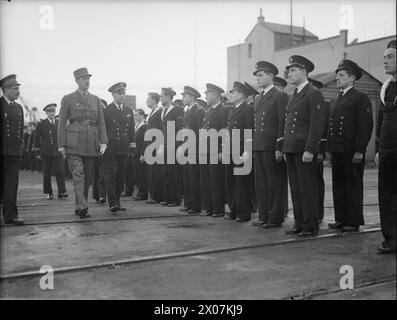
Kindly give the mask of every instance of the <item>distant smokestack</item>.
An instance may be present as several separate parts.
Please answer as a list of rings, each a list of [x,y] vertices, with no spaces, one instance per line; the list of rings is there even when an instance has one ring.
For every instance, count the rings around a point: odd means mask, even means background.
[[[262,8],[260,8],[260,15],[257,20],[258,23],[262,23],[266,20],[265,19],[262,15]]]

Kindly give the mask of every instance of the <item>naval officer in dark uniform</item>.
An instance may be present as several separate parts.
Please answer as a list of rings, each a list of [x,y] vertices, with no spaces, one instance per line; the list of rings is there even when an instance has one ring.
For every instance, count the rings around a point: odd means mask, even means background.
[[[51,181],[51,176],[54,171],[58,190],[58,199],[66,199],[67,197],[64,174],[64,165],[62,155],[58,150],[57,140],[58,120],[54,118],[57,105],[54,103],[48,105],[43,109],[47,115],[47,119],[42,120],[36,127],[34,139],[35,141],[36,154],[41,158],[43,167],[43,192],[48,195],[48,199],[53,199],[53,191]]]
[[[200,164],[201,205],[203,210],[202,215],[206,215],[214,217],[222,217],[225,213],[225,180],[224,176],[225,172],[225,166],[221,161],[221,137],[219,137],[217,141],[218,147],[218,153],[216,156],[217,161],[214,163],[210,163],[210,143],[207,139],[206,148],[206,152],[200,152],[200,158],[205,158],[207,159],[206,163]],[[213,129],[217,132],[226,128],[228,115],[230,108],[226,108],[221,101],[222,94],[224,90],[218,86],[207,82],[206,87],[206,100],[209,107],[205,114],[203,122],[202,129],[209,130]]]
[[[336,82],[341,91],[330,107],[330,111],[327,150],[331,154],[332,160],[332,176],[333,196],[335,216],[335,223],[331,223],[329,226],[334,229],[342,229],[342,231],[358,231],[360,225],[364,225],[363,208],[363,177],[365,162],[365,153],[373,129],[372,110],[371,102],[367,94],[357,91],[354,87],[355,82],[361,78],[362,72],[359,66],[351,60],[342,60],[335,71],[336,75]]]
[[[109,207],[111,212],[124,211],[127,209],[120,205],[120,197],[124,187],[125,167],[129,149],[134,147],[134,142],[135,128],[133,110],[124,105],[125,97],[126,83],[122,82],[118,82],[110,87],[108,91],[112,94],[114,101],[105,108],[104,116],[108,140],[108,147],[103,156],[104,168],[104,174]]]
[[[190,214],[201,213],[200,174],[200,168],[198,155],[199,135],[199,130],[202,126],[205,111],[197,104],[197,99],[201,97],[201,94],[194,88],[186,85],[182,94],[184,104],[187,108],[184,115],[183,122],[183,128],[191,130],[195,134],[196,144],[194,150],[195,163],[187,163],[183,165],[183,183],[184,207],[179,210],[181,211],[185,211]]]
[[[256,198],[259,212],[258,221],[254,221],[253,225],[263,225],[264,228],[271,228],[280,227],[284,219],[284,214],[286,210],[285,195],[288,187],[287,182],[287,174],[286,165],[282,151],[285,121],[285,112],[288,101],[288,97],[286,93],[278,91],[273,84],[273,79],[278,73],[277,67],[271,63],[266,61],[259,61],[256,65],[255,75],[259,86],[263,89],[262,93],[256,97],[254,107],[254,119],[253,152]]]
[[[163,187],[164,195],[161,205],[171,207],[180,206],[182,199],[182,167],[176,160],[176,150],[181,143],[176,140],[176,134],[182,129],[183,123],[184,111],[182,107],[173,105],[172,100],[176,93],[172,88],[162,88],[160,99],[163,107],[161,114],[161,118],[163,126],[164,144],[160,147],[159,154],[163,154],[164,158],[163,173]],[[176,132],[169,132],[168,129],[174,127]],[[174,145],[175,150],[171,150]],[[175,137],[171,136],[175,133]]]
[[[379,167],[378,177],[379,181],[379,187],[378,191],[380,216],[381,227],[384,240],[378,249],[379,253],[396,253],[397,225],[397,135],[397,109],[396,86],[396,39],[389,42],[384,55],[384,65],[385,71],[389,76],[383,85],[380,94],[382,104],[379,111],[376,132],[377,143],[376,144],[377,148],[376,161]]]
[[[3,92],[3,96],[0,99],[1,110],[0,115],[1,130],[2,136],[0,140],[0,148],[2,164],[2,188],[1,186],[3,205],[3,215],[5,224],[23,225],[25,221],[18,217],[18,209],[16,204],[19,178],[19,172],[22,161],[23,131],[24,119],[24,114],[22,106],[16,102],[20,93],[19,84],[16,79],[16,75],[10,75],[0,80],[0,86]]]
[[[238,156],[246,165],[247,161],[252,161],[251,155],[249,150],[245,150],[246,144],[253,141],[245,141],[244,129],[252,130],[254,126],[253,121],[253,109],[245,102],[251,91],[243,84],[239,82],[235,82],[231,92],[230,100],[235,106],[228,115],[227,129],[229,132],[229,139],[224,143],[230,143],[231,151],[231,155]],[[236,163],[233,159],[235,157],[230,157],[230,164],[226,164],[225,169],[225,179],[226,197],[228,205],[231,211],[230,214],[226,214],[224,217],[229,220],[233,219],[237,222],[242,222],[249,221],[253,210],[252,195],[252,174],[235,174],[235,168],[242,167],[243,163]],[[238,138],[233,136],[233,132],[239,132],[239,154],[233,147],[233,139]]]
[[[309,60],[302,56],[295,55],[290,57],[288,66],[287,66],[289,82],[296,86],[294,94],[289,101],[286,111],[286,116],[283,145],[282,151],[286,154],[286,158],[289,181],[290,183],[295,222],[294,227],[286,231],[287,234],[299,234],[299,236],[304,236],[317,235],[319,226],[318,216],[319,212],[318,191],[316,172],[316,159],[319,148],[320,141],[323,134],[326,121],[326,115],[323,95],[319,90],[310,84],[307,78],[309,73],[314,70],[314,64]]]

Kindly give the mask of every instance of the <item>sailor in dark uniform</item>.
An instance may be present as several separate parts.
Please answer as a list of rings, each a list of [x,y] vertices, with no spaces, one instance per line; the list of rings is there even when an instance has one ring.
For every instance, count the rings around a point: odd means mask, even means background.
[[[164,143],[160,148],[159,154],[164,156],[163,175],[163,187],[164,195],[161,205],[171,207],[180,206],[182,199],[182,167],[176,160],[176,150],[181,143],[176,140],[176,136],[172,138],[173,132],[168,132],[168,129],[174,127],[176,135],[178,131],[182,129],[184,112],[182,107],[172,105],[172,100],[176,93],[172,88],[162,88],[160,97],[163,108],[161,113],[161,117],[163,126],[164,139]],[[175,146],[175,151],[171,149]]]
[[[2,136],[0,140],[0,149],[2,160],[2,187],[3,215],[5,224],[23,225],[25,221],[18,217],[17,198],[19,175],[19,171],[22,160],[22,155],[24,115],[23,109],[21,105],[14,101],[18,99],[20,93],[19,84],[16,79],[16,75],[10,75],[0,80],[0,86],[4,94],[0,99],[0,104],[1,108],[0,115],[1,132]]]
[[[325,187],[325,183],[323,175],[324,169],[325,152],[325,148],[327,143],[328,127],[328,121],[326,123],[320,143],[319,151],[317,155],[316,165],[317,181],[319,193],[319,223],[321,223],[324,217],[324,207]],[[314,86],[319,89],[323,88],[323,83],[317,80],[308,77],[308,81]],[[324,103],[325,107],[326,115],[327,120],[329,116],[329,103],[325,101]]]
[[[326,115],[324,103],[324,99],[322,93],[308,82],[307,76],[314,68],[313,62],[304,57],[296,55],[290,57],[288,66],[287,66],[289,82],[296,86],[293,97],[289,101],[286,111],[286,116],[283,145],[282,151],[286,154],[286,159],[294,213],[294,227],[286,231],[287,234],[299,234],[299,236],[304,236],[317,235],[319,227],[319,222],[318,217],[319,213],[318,190],[316,172],[316,160],[320,142],[324,129],[326,121]]]
[[[194,147],[195,153],[194,157],[195,159],[195,163],[187,163],[183,165],[183,184],[184,206],[180,211],[185,211],[190,214],[201,213],[200,175],[200,166],[198,162],[198,155],[199,129],[201,129],[203,123],[204,113],[203,108],[200,108],[196,100],[201,96],[199,92],[196,89],[186,85],[182,94],[183,96],[183,103],[187,108],[184,115],[183,122],[183,128],[192,130],[196,139],[196,144]]]
[[[329,226],[334,229],[341,229],[346,232],[358,230],[360,225],[364,225],[363,208],[363,178],[365,162],[365,152],[370,139],[373,127],[372,112],[371,102],[367,94],[357,91],[354,87],[355,82],[361,78],[362,72],[359,66],[351,60],[342,60],[335,71],[336,75],[337,86],[341,89],[341,93],[337,97],[330,107],[329,127],[328,134],[327,151],[332,155],[332,175],[333,197],[335,216],[335,223],[331,223]]]
[[[379,187],[378,191],[381,228],[384,240],[378,249],[380,253],[396,253],[397,225],[397,164],[397,110],[396,87],[396,39],[389,42],[384,55],[384,64],[385,72],[390,76],[383,85],[380,94],[382,103],[379,111],[376,131],[377,143],[377,148],[376,161],[379,167]]]
[[[201,201],[203,211],[201,215],[205,215],[215,217],[223,217],[225,213],[225,180],[224,176],[225,172],[225,166],[221,160],[221,138],[218,138],[218,148],[217,161],[213,161],[216,163],[211,163],[210,144],[209,140],[207,140],[205,152],[200,152],[200,159],[205,157],[207,160],[205,164],[201,162],[200,167]],[[221,100],[223,89],[211,83],[207,83],[206,88],[206,98],[209,108],[205,114],[202,128],[206,130],[214,129],[217,132],[226,128],[229,108],[225,108]]]
[[[250,93],[249,89],[243,84],[239,82],[235,82],[231,92],[230,100],[234,105],[234,109],[229,113],[227,127],[229,134],[229,139],[225,143],[230,143],[231,151],[230,164],[226,164],[225,173],[226,196],[227,202],[231,212],[225,215],[225,219],[235,219],[236,222],[244,222],[250,220],[253,209],[252,197],[251,192],[252,176],[250,171],[248,174],[236,174],[235,169],[247,164],[248,161],[253,161],[249,150],[245,150],[246,144],[253,141],[245,141],[244,129],[253,130],[253,109],[245,102]],[[233,139],[236,139],[233,134],[233,130],[239,133],[239,154],[233,147]],[[237,163],[233,160],[236,156],[240,158],[241,163]]]
[[[111,92],[114,99],[113,103],[109,104],[105,110],[104,115],[108,140],[108,147],[103,156],[104,166],[104,171],[109,207],[111,212],[121,211],[125,211],[126,208],[121,207],[120,200],[121,193],[124,188],[125,165],[129,149],[133,147],[135,128],[133,113],[132,109],[124,105],[126,84],[123,82],[119,82],[110,87],[107,91]]]
[[[43,169],[43,190],[45,194],[48,194],[48,199],[53,199],[53,191],[51,183],[51,176],[54,171],[58,189],[58,199],[65,199],[69,196],[66,192],[64,173],[64,166],[62,154],[58,150],[57,140],[58,120],[55,119],[55,112],[57,105],[54,103],[47,105],[43,110],[47,113],[48,118],[41,121],[37,126],[35,133],[35,146],[37,155],[42,159]]]
[[[146,145],[144,138],[147,128],[146,115],[143,109],[138,109],[134,112],[135,118],[135,156],[136,162],[137,182],[138,188],[137,197],[133,200],[138,201],[147,200],[148,196],[148,178],[147,165],[144,160],[144,153]]]
[[[281,152],[283,142],[285,119],[285,112],[288,101],[288,97],[286,93],[278,91],[273,84],[273,79],[278,73],[277,67],[271,63],[266,61],[259,61],[256,65],[255,75],[259,86],[263,89],[262,93],[256,97],[254,108],[254,119],[253,152],[256,196],[258,202],[259,218],[252,224],[258,226],[263,225],[264,228],[273,228],[280,227],[284,219],[284,215],[286,210],[285,196],[288,187],[287,182],[287,171],[283,153]]]
[[[146,202],[149,204],[153,204],[160,203],[163,199],[163,174],[162,170],[164,166],[158,163],[154,163],[152,164],[148,164],[148,198]],[[146,120],[147,124],[147,130],[155,129],[163,131],[163,126],[161,118],[162,108],[158,104],[160,100],[160,95],[155,92],[149,92],[146,102],[147,105],[151,110]],[[153,142],[151,141],[146,141],[146,146]]]

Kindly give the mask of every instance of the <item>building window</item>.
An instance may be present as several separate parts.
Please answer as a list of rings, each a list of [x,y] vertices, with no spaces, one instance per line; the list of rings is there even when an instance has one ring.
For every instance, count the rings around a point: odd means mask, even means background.
[[[248,44],[248,57],[251,58],[252,56],[252,44]]]

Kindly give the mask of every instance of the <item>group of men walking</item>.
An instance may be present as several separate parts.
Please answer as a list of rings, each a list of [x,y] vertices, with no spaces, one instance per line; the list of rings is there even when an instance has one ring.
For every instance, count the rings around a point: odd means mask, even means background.
[[[269,61],[258,61],[253,71],[260,93],[246,83],[235,82],[228,98],[228,106],[223,103],[224,89],[208,82],[205,93],[208,109],[204,109],[197,101],[202,95],[194,88],[185,85],[182,95],[185,108],[173,102],[176,92],[170,88],[162,88],[161,93],[148,93],[147,104],[151,111],[146,120],[143,110],[134,111],[124,105],[126,84],[120,81],[108,89],[115,100],[108,106],[96,96],[88,92],[91,75],[86,68],[77,69],[74,74],[78,89],[62,99],[57,132],[58,151],[52,148],[53,136],[47,137],[48,150],[41,149],[44,162],[58,163],[51,157],[59,152],[68,159],[75,193],[75,214],[83,218],[89,217],[87,199],[96,157],[101,156],[100,172],[104,179],[110,212],[125,211],[120,202],[120,197],[124,188],[127,157],[133,152],[141,187],[136,200],[144,200],[148,203],[172,207],[183,205],[181,211],[243,222],[251,220],[251,214],[257,210],[259,214],[253,225],[268,228],[281,228],[288,206],[288,180],[290,185],[294,216],[294,226],[285,233],[303,236],[316,236],[323,216],[324,188],[322,178],[322,162],[327,151],[332,163],[332,179],[335,221],[328,226],[345,232],[356,231],[364,224],[363,209],[363,179],[366,149],[373,130],[372,106],[367,94],[355,89],[355,82],[361,78],[363,72],[355,62],[345,59],[336,66],[336,82],[341,92],[330,105],[326,104],[317,84],[307,76],[316,68],[310,60],[302,56],[295,55],[290,57],[286,67],[289,83],[296,88],[291,98],[282,89],[287,83],[278,77],[278,68]],[[384,58],[385,71],[390,77],[382,88],[381,96],[382,104],[377,121],[377,152],[376,160],[379,164],[379,203],[382,229],[385,240],[378,249],[382,253],[394,252],[396,248],[396,223],[397,209],[396,178],[397,130],[395,81],[396,77],[396,43],[394,39],[387,47]],[[23,122],[22,108],[15,102],[19,94],[19,84],[13,74],[0,81],[5,96],[1,98],[2,108],[3,141],[2,145],[3,165],[6,170],[3,211],[6,223],[23,224],[17,213],[16,196],[20,150]],[[204,140],[210,153],[198,147],[202,129],[217,132],[227,130],[226,138],[218,134],[216,154],[209,146],[209,140]],[[151,155],[165,161],[150,162],[146,151],[154,140],[148,142],[144,135],[151,128],[163,133],[163,139]],[[49,120],[42,123],[40,130],[56,131],[52,120],[53,104],[46,108]],[[253,170],[243,174],[236,174],[246,163],[253,163]],[[189,128],[185,141],[176,138],[178,131]],[[192,141],[196,141],[194,148],[177,148]],[[63,184],[57,184],[61,197],[66,196]],[[227,152],[233,139],[238,151]],[[190,161],[181,164],[174,160],[187,156]],[[225,213],[225,202],[231,211]],[[195,137],[189,141],[189,134]]]

